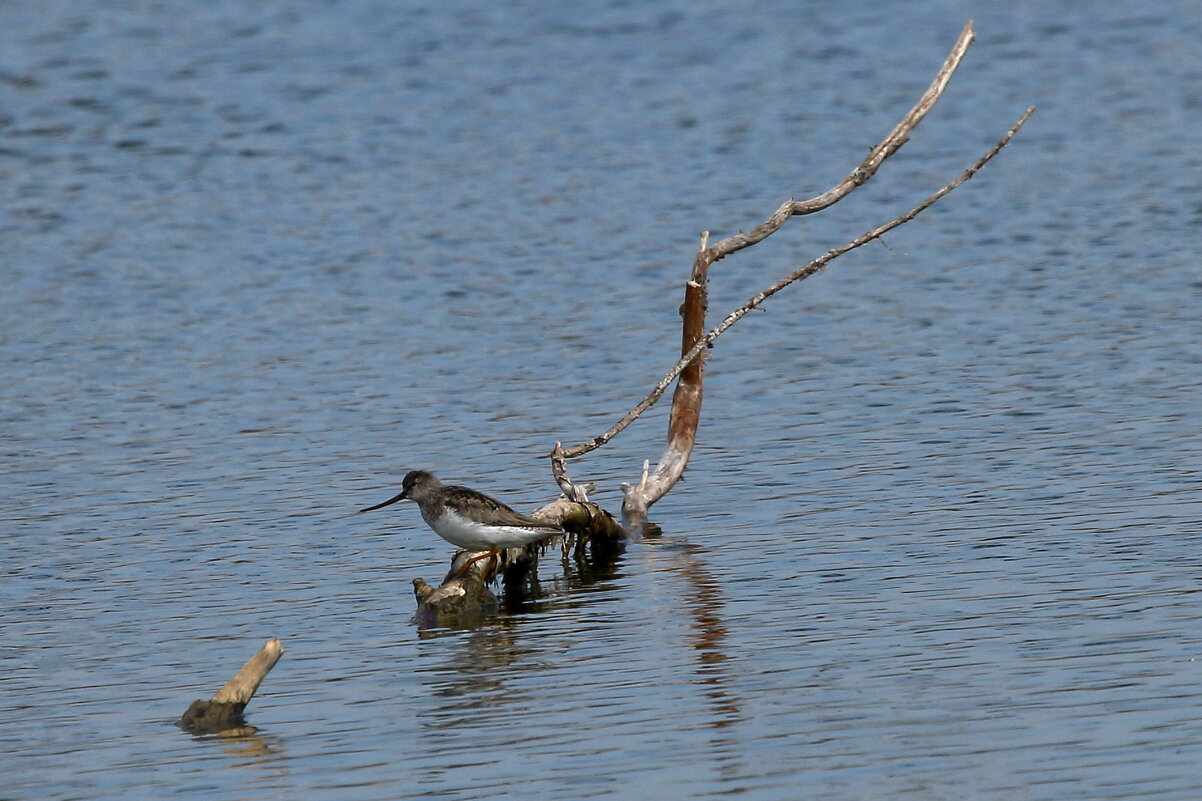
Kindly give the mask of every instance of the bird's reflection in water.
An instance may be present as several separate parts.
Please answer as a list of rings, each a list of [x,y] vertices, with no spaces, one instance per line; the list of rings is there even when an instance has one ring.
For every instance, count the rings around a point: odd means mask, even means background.
[[[542,573],[531,580],[504,587],[499,594],[499,611],[482,615],[453,629],[429,629],[418,632],[422,639],[448,638],[461,640],[445,652],[448,661],[434,673],[438,680],[431,682],[431,693],[448,700],[430,711],[432,729],[455,726],[466,721],[477,723],[488,710],[500,711],[526,702],[519,682],[512,686],[506,682],[516,676],[535,674],[549,669],[563,658],[561,654],[551,653],[544,659],[537,638],[521,637],[521,629],[526,619],[552,609],[570,609],[587,604],[591,595],[610,586],[621,577],[622,549],[577,551],[567,547],[559,553],[560,564],[555,576],[549,575],[556,567],[556,553],[550,549],[540,559]]]
[[[508,598],[502,594],[502,610],[513,609],[488,616],[483,624],[469,630],[434,630],[423,636],[455,638],[460,641],[438,653],[446,662],[428,673],[430,693],[445,699],[425,712],[427,737],[453,739],[455,730],[478,725],[487,718],[500,719],[535,702],[543,693],[529,688],[519,677],[548,673],[562,666],[561,638],[531,636],[521,629],[531,618],[549,610],[567,610],[588,605],[600,591],[612,591],[623,579],[623,555],[617,552],[604,559],[564,557],[561,575],[551,579],[545,577],[555,558],[550,553],[540,562],[544,569],[543,580]],[[652,563],[654,570],[641,580],[677,576],[680,580],[665,588],[677,601],[662,614],[677,615],[683,624],[684,644],[693,654],[692,683],[700,687],[708,713],[704,716],[711,731],[710,748],[712,762],[731,782],[747,774],[738,757],[741,747],[737,725],[744,720],[734,687],[721,585],[705,564],[705,549],[674,537],[648,538],[636,545],[640,559]]]
[[[451,654],[451,658],[439,673],[440,680],[433,689],[436,696],[451,699],[470,696],[472,705],[490,706],[491,702],[510,695],[502,677],[514,676],[514,668],[531,657],[530,650],[519,645],[519,621],[508,617],[499,617],[486,626],[467,633]]]
[[[556,654],[544,661],[540,650],[531,638],[522,636],[523,619],[519,617],[496,616],[486,625],[470,631],[447,633],[437,657],[443,663],[425,673],[427,691],[438,700],[417,713],[424,732],[422,740],[437,747],[438,742],[454,742],[463,732],[479,728],[529,706],[531,689],[519,679],[526,675],[538,675],[555,662]],[[459,642],[448,642],[453,634]]]

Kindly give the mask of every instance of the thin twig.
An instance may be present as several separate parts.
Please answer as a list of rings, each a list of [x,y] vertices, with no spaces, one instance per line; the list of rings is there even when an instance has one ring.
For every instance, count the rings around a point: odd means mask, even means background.
[[[993,147],[959,176],[903,215],[865,233],[853,240],[829,251],[786,276],[771,286],[755,295],[697,342],[660,381],[652,391],[617,423],[603,434],[585,443],[563,451],[562,458],[574,458],[603,445],[623,430],[636,418],[658,401],[667,388],[698,354],[751,310],[761,305],[765,300],[796,281],[803,280],[820,271],[834,259],[879,237],[916,217],[974,175],[1004,147],[1033,114],[1035,107],[1031,106]]]
[[[563,448],[560,442],[556,442],[556,446],[551,454],[552,474],[564,495],[569,501],[584,503],[588,501],[589,485],[578,485],[571,481],[567,473]]]
[[[711,264],[739,250],[758,243],[781,227],[790,217],[818,212],[836,203],[873,177],[883,162],[907,142],[911,133],[937,102],[976,36],[969,20],[934,79],[913,107],[883,140],[870,150],[868,156],[845,178],[829,190],[808,200],[796,201],[791,199],[782,204],[766,221],[746,232],[730,236],[709,247],[705,252],[706,261]]]

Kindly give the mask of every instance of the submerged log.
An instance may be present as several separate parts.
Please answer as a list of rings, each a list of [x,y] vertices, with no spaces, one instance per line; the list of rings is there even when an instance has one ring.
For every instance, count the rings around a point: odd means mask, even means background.
[[[279,638],[270,638],[263,646],[232,678],[207,701],[197,700],[192,703],[178,722],[180,727],[194,734],[222,734],[252,732],[254,727],[248,727],[243,716],[243,711],[256,692],[262,681],[278,661],[284,650]]]
[[[448,578],[437,588],[418,578],[413,581],[415,596],[418,606],[416,618],[419,628],[452,628],[473,625],[486,614],[496,610],[498,605],[496,595],[490,591],[484,580],[474,573]]]

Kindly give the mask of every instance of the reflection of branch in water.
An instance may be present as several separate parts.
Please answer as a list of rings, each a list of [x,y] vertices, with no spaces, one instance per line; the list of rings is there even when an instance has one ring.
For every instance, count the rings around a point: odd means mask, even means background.
[[[552,575],[550,570],[551,560],[543,558],[540,563],[547,568],[545,576],[531,571],[521,582],[506,582],[500,599],[501,607],[510,614],[518,614],[538,609],[544,602],[565,609],[577,608],[592,592],[608,589],[611,582],[620,577],[619,569],[625,549],[602,541],[589,541],[584,547],[574,542],[564,542],[560,550],[560,572]],[[532,601],[540,606],[531,606]]]
[[[686,581],[683,597],[683,607],[693,620],[691,643],[698,656],[697,683],[707,686],[706,695],[710,700],[713,714],[712,726],[719,729],[728,727],[741,720],[738,699],[730,693],[731,677],[725,664],[729,657],[726,651],[726,630],[720,615],[723,604],[719,585],[702,560],[703,548],[690,543],[684,543],[677,546],[675,566]]]
[[[671,543],[655,538],[646,541],[651,549],[657,541],[672,550],[673,558],[668,569],[684,578],[684,588],[680,595],[682,607],[692,620],[690,644],[696,653],[697,661],[694,683],[702,685],[711,713],[710,726],[713,732],[709,742],[714,767],[723,778],[734,780],[745,775],[745,768],[738,755],[746,750],[733,726],[743,720],[738,697],[731,692],[733,681],[728,665],[727,631],[721,615],[724,604],[719,584],[704,562],[704,548],[691,543],[677,541]]]
[[[439,716],[444,712],[453,717],[462,712],[504,700],[510,696],[510,689],[502,679],[514,674],[513,666],[530,655],[518,645],[517,630],[518,620],[506,617],[497,617],[485,625],[466,633],[426,632],[422,639],[441,639],[454,649],[446,653],[450,656],[445,665],[429,675],[432,679],[431,694],[448,699],[467,698],[463,703],[452,700],[440,705]],[[447,642],[451,636],[459,640],[458,644]]]
[[[511,614],[518,614],[532,610],[531,602],[552,604],[557,608],[573,608],[578,605],[580,596],[605,587],[618,576],[623,549],[594,544],[584,547],[566,542],[560,550],[560,571],[551,576],[550,567],[555,563],[545,558],[539,563],[547,568],[547,576],[531,572],[520,582],[506,582],[500,600],[502,609]]]
[[[500,617],[473,631],[456,633],[457,642],[450,642],[450,636],[438,638],[447,662],[435,669],[421,672],[428,693],[443,700],[418,713],[417,718],[426,732],[422,738],[434,741],[463,729],[478,728],[486,717],[511,715],[514,708],[522,708],[529,702],[528,691],[520,682],[514,683],[510,679],[545,669],[537,647],[519,636],[521,619]]]
[[[591,544],[588,548],[575,548],[563,553],[562,562],[563,574],[568,580],[568,585],[571,590],[577,591],[591,588],[600,583],[610,582],[618,576],[618,568],[621,562],[624,549],[611,547],[601,544]]]
[[[272,735],[258,734],[259,730],[252,725],[227,730],[204,738],[197,738],[198,742],[202,742],[219,747],[225,756],[233,760],[232,767],[255,769],[287,770],[288,758],[283,746],[283,741]]]
[[[509,683],[506,679],[550,668],[560,657],[556,655],[545,665],[536,641],[520,637],[521,615],[545,607],[568,609],[587,606],[593,594],[611,589],[613,581],[620,578],[622,550],[599,548],[577,549],[565,548],[562,555],[562,573],[552,576],[539,576],[537,580],[506,587],[500,603],[510,614],[485,616],[466,632],[463,628],[418,631],[423,640],[455,638],[446,663],[434,671],[422,671],[428,680],[430,694],[447,699],[418,717],[429,730],[429,736],[437,738],[442,731],[480,725],[481,715],[503,714],[527,702],[526,691],[520,683]],[[540,564],[551,565],[552,560],[543,560]]]

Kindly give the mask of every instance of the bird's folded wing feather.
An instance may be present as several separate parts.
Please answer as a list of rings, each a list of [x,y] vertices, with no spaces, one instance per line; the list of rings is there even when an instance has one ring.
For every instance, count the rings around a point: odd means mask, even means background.
[[[520,513],[505,504],[477,491],[464,487],[447,487],[446,490],[454,490],[453,494],[461,497],[469,503],[489,510],[490,515],[497,524],[545,530],[549,533],[557,533],[562,532],[561,527],[554,523],[536,520]]]

